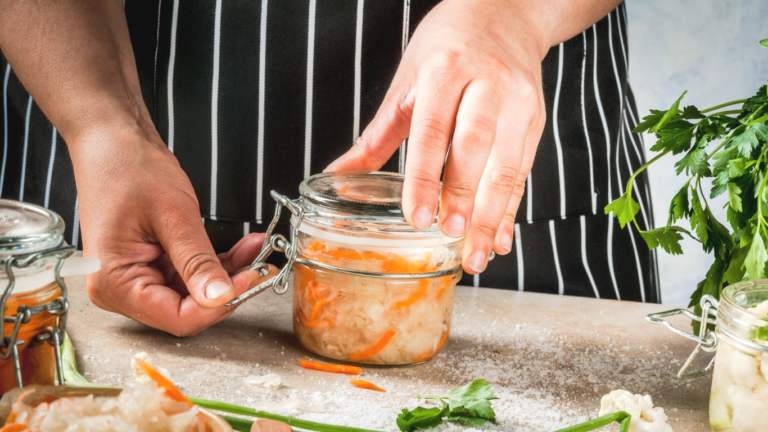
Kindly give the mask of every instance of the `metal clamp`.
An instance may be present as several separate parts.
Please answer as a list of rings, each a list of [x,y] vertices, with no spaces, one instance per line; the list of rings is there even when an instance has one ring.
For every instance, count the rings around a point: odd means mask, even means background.
[[[451,274],[457,271],[462,265],[437,271],[425,273],[379,273],[348,269],[339,267],[301,257],[297,239],[300,226],[305,217],[326,217],[361,223],[376,222],[392,223],[389,218],[374,218],[366,216],[339,215],[319,212],[307,212],[296,200],[292,200],[272,190],[271,195],[277,203],[274,216],[266,232],[261,252],[252,264],[244,271],[259,270],[262,277],[267,275],[265,260],[272,251],[283,252],[288,260],[278,275],[253,288],[224,305],[229,306],[235,306],[271,287],[276,294],[283,295],[287,290],[288,278],[294,263],[299,263],[307,266],[354,276],[394,279],[407,279],[439,277]],[[283,236],[279,234],[272,234],[279,220],[283,206],[287,208],[295,218],[289,241]],[[492,250],[488,261],[495,259],[495,254]]]
[[[4,268],[8,283],[0,299],[0,324],[14,323],[10,336],[5,336],[5,332],[0,333],[0,360],[7,360],[12,357],[18,387],[23,387],[20,361],[18,347],[26,342],[18,338],[21,327],[31,320],[33,316],[43,312],[47,312],[58,317],[56,327],[49,327],[47,332],[37,336],[36,340],[41,342],[46,340],[53,345],[56,355],[56,365],[58,384],[63,386],[63,364],[60,353],[60,349],[66,327],[69,305],[67,299],[67,287],[61,275],[61,270],[66,259],[75,252],[75,246],[63,246],[55,248],[23,255],[15,255],[0,259],[0,266]],[[13,268],[20,269],[28,268],[37,261],[48,258],[53,258],[57,259],[54,269],[55,280],[61,291],[61,295],[48,303],[32,307],[20,305],[14,315],[6,316],[6,304],[15,286],[16,277]]]
[[[712,371],[715,359],[713,358],[705,368],[701,370],[690,372],[686,372],[699,353],[703,350],[707,352],[713,352],[717,350],[718,339],[716,333],[708,329],[709,324],[716,325],[716,312],[720,302],[712,296],[708,294],[702,297],[700,303],[702,310],[702,315],[698,316],[686,309],[678,309],[650,314],[646,316],[646,320],[654,324],[662,325],[672,332],[687,339],[697,342],[697,346],[680,369],[677,375],[678,379],[689,379],[705,375]],[[693,320],[701,323],[698,335],[683,331],[675,327],[669,322],[661,318],[682,314]]]

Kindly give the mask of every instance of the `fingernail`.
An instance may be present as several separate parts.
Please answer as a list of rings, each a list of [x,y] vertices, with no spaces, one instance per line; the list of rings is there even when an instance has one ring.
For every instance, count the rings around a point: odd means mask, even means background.
[[[227,283],[223,281],[215,281],[210,284],[206,287],[205,292],[206,298],[210,300],[214,300],[234,291],[232,287]]]
[[[429,210],[426,206],[420,206],[413,212],[413,219],[415,224],[417,228],[422,230],[430,228],[434,217],[433,212]]]
[[[448,216],[444,222],[443,227],[447,235],[451,237],[460,237],[464,235],[466,222],[464,217],[459,214],[454,214],[449,216]]]
[[[472,254],[468,260],[467,264],[472,270],[477,272],[481,272],[485,269],[486,265],[486,254],[482,251],[477,251]]]
[[[501,248],[508,252],[511,250],[512,244],[512,238],[509,234],[505,233],[501,234],[500,243]]]

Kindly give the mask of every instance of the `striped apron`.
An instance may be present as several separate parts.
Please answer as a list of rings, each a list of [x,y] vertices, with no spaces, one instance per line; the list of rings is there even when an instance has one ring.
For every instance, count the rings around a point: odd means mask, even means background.
[[[301,179],[318,172],[350,148],[362,129],[371,121],[388,88],[410,36],[437,0],[330,0],[280,1],[126,0],[125,9],[143,95],[158,131],[190,178],[199,199],[206,229],[217,252],[225,251],[247,232],[265,231],[275,205],[268,192],[274,190],[296,197]],[[605,205],[623,193],[628,176],[645,161],[642,137],[631,132],[639,118],[627,79],[628,64],[625,4],[620,6],[577,36],[550,49],[542,65],[547,122],[517,217],[512,253],[495,259],[481,275],[465,275],[462,284],[539,292],[652,302],[660,302],[656,258],[635,230],[623,229],[602,211]],[[57,211],[67,222],[66,239],[77,246],[81,244],[75,180],[66,145],[17,79],[10,65],[2,58],[0,70],[3,74],[3,151],[0,172],[0,196],[39,204]],[[640,205],[639,224],[643,229],[653,226],[651,200],[646,175],[639,176],[634,196]],[[403,146],[382,169],[402,172],[407,146]]]

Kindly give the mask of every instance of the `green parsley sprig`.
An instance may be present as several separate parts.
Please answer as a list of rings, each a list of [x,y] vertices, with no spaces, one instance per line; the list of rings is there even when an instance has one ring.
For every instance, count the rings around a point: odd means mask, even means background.
[[[432,399],[440,401],[441,407],[427,408],[421,407],[411,410],[403,409],[396,422],[402,432],[412,432],[418,429],[426,429],[440,425],[444,420],[453,421],[459,420],[482,426],[488,422],[495,423],[495,414],[490,403],[491,400],[497,399],[489,383],[482,379],[478,379],[464,386],[453,389],[448,397],[432,396],[416,396],[421,399]]]
[[[766,86],[762,86],[755,95],[747,99],[736,100],[701,110],[694,106],[679,107],[685,92],[666,110],[653,110],[633,130],[637,133],[649,132],[655,134],[657,140],[650,150],[659,153],[635,172],[628,181],[625,194],[605,207],[605,214],[611,213],[618,218],[621,228],[631,221],[651,249],[660,247],[670,254],[682,254],[680,242],[683,233],[700,242],[705,252],[714,254],[715,261],[692,295],[690,304],[700,313],[699,301],[703,295],[709,294],[719,299],[723,287],[739,281],[766,278],[768,227],[768,191],[766,187],[768,176],[768,96]],[[669,216],[666,226],[647,230],[641,230],[635,218],[640,206],[632,197],[633,185],[637,176],[649,166],[669,153],[683,156],[675,165],[678,176],[684,173],[689,178],[670,203]],[[727,193],[727,220],[730,230],[715,218],[702,188],[703,181],[712,181],[710,199]],[[691,230],[673,224],[687,218]],[[739,104],[741,109],[724,109]],[[760,43],[768,47],[768,38]],[[710,151],[709,146],[719,141]]]

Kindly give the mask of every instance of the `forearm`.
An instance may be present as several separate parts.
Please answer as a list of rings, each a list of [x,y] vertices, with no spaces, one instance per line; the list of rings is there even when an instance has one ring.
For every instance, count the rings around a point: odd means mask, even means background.
[[[140,134],[150,142],[159,140],[141,96],[134,58],[121,0],[27,0],[0,0],[0,48],[25,87],[73,150],[81,143],[95,141],[89,138],[95,134]]]
[[[620,4],[622,0],[445,0],[440,6],[449,5],[468,9],[466,14],[451,13],[455,19],[472,19],[491,24],[485,28],[506,51],[515,51],[522,47],[542,60],[550,48],[575,36],[599,20]]]

